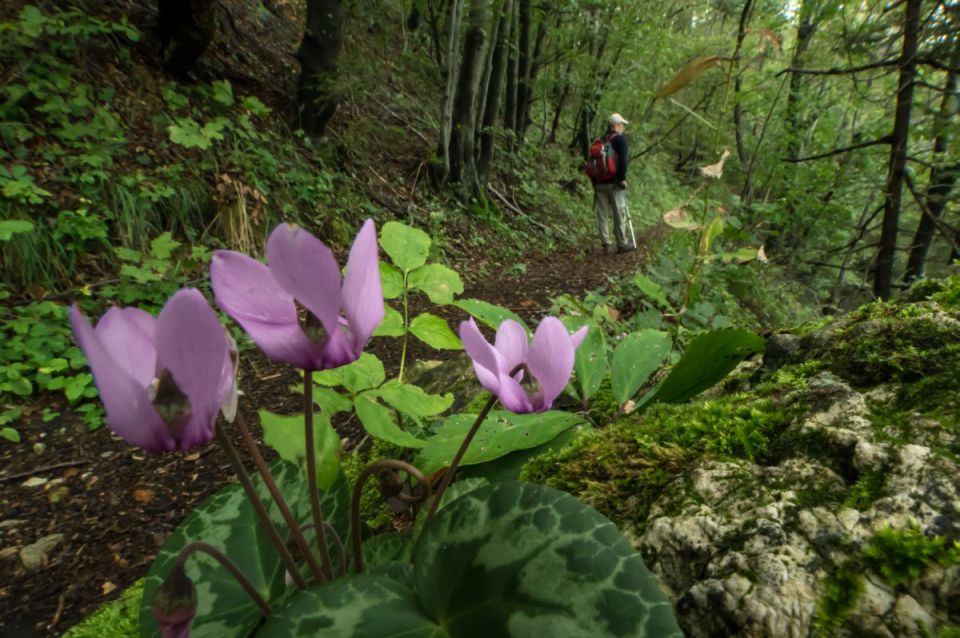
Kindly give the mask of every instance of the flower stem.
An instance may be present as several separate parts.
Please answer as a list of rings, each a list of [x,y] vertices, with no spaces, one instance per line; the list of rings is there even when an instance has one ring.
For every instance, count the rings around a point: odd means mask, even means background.
[[[307,477],[312,518],[316,533],[316,538],[322,563],[322,570],[326,580],[332,578],[332,572],[331,559],[323,531],[324,523],[320,502],[317,481],[316,456],[314,429],[313,379],[311,371],[304,371],[304,404],[306,463]]]
[[[336,549],[340,564],[338,576],[342,576],[346,574],[347,562],[344,546],[339,534],[331,524],[324,522],[324,529],[326,533],[332,537],[333,541],[334,549]],[[299,528],[303,532],[313,528],[313,523],[309,523]]]
[[[375,462],[365,468],[358,476],[354,485],[351,504],[351,540],[354,570],[358,574],[363,572],[362,540],[361,535],[360,506],[363,489],[368,478],[388,470],[397,470],[405,472],[414,478],[422,488],[422,492],[419,498],[405,500],[412,504],[418,501],[424,501],[430,498],[431,490],[429,481],[418,468],[408,463],[393,459],[384,459]]]
[[[323,574],[315,556],[305,538],[298,523],[277,486],[274,478],[268,467],[241,414],[238,411],[235,422],[248,449],[256,467],[276,504],[294,540],[307,562],[315,580],[319,583],[325,581]]]
[[[238,583],[250,597],[260,610],[262,615],[267,616],[272,612],[269,605],[239,568],[230,560],[228,556],[208,543],[202,542],[192,542],[183,547],[178,555],[176,563],[173,569],[183,569],[187,558],[196,551],[200,551],[212,557],[228,570]]]
[[[441,483],[434,496],[426,520],[427,524],[432,519],[436,512],[442,499],[444,493],[452,482],[457,469],[468,448],[483,422],[497,401],[497,396],[493,394],[478,415],[475,421],[453,459],[450,466],[444,474]]]
[[[404,269],[403,278],[403,299],[402,303],[403,307],[403,328],[404,326],[402,345],[401,357],[397,381],[402,382],[403,375],[407,350],[409,331],[409,315],[408,292],[408,272]]]
[[[277,551],[295,583],[299,588],[303,589],[307,586],[296,565],[279,532],[271,520],[263,502],[253,485],[234,446],[219,423],[216,428],[216,436],[226,452],[232,466],[241,484],[249,499],[260,522]]]

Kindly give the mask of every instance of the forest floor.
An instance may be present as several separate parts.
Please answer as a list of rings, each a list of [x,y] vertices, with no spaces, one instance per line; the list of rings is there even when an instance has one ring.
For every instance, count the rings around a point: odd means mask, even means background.
[[[33,410],[34,418],[21,429],[22,445],[0,447],[0,503],[4,503],[0,524],[0,637],[57,636],[144,575],[169,533],[199,503],[233,477],[225,454],[214,443],[186,453],[149,455],[115,437],[106,427],[90,433],[79,419],[67,418],[68,410],[52,401]],[[508,307],[525,319],[537,320],[548,311],[552,298],[564,293],[578,296],[605,283],[608,276],[637,270],[645,257],[642,251],[613,256],[594,254],[579,259],[563,253],[529,260],[522,275],[505,272],[485,278],[470,277],[472,256],[458,266],[468,282],[463,297],[476,298]],[[300,399],[288,390],[297,380],[296,372],[251,354],[240,379],[241,408],[248,422],[258,424],[257,407],[283,413],[297,412]],[[399,340],[374,339],[371,348],[391,371],[399,366]],[[33,571],[25,570],[20,558],[21,549],[42,539],[50,544]],[[438,352],[416,344],[410,354],[411,360],[449,356],[450,351]],[[64,411],[65,417],[55,424],[41,422],[42,407]],[[446,316],[454,328],[465,316],[451,313]],[[648,237],[646,247],[654,245],[655,237]]]

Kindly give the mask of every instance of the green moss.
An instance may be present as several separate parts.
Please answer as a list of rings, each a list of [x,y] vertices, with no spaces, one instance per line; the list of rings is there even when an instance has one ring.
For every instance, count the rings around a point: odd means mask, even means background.
[[[98,610],[65,633],[63,638],[102,638],[108,636],[112,638],[137,638],[140,634],[139,615],[145,580],[140,579],[125,591],[115,600],[101,606]]]
[[[943,280],[940,290],[930,295],[931,300],[935,301],[945,308],[956,311],[960,309],[960,273]]]
[[[944,536],[926,536],[917,524],[905,529],[886,528],[876,532],[870,542],[862,551],[863,562],[869,568],[876,572],[892,587],[908,583],[920,577],[928,567],[936,563],[945,567],[960,564],[960,543],[947,541]]]
[[[463,407],[461,411],[462,413],[473,414],[478,414],[486,404],[490,398],[491,394],[489,392],[483,391],[478,394]]]
[[[880,468],[863,472],[849,489],[843,502],[848,507],[862,511],[869,508],[883,493],[883,488],[887,472],[887,468]]]
[[[856,605],[865,588],[864,581],[858,564],[854,561],[848,561],[840,566],[835,572],[827,576],[824,581],[825,592],[818,603],[814,619],[815,625],[824,635],[829,635],[840,626]]]
[[[406,452],[403,448],[372,438],[372,444],[361,449],[355,450],[342,459],[341,464],[342,469],[349,485],[355,485],[356,480],[362,470],[372,463],[380,459],[394,458],[403,459]],[[387,506],[376,487],[377,483],[376,478],[371,478],[367,483],[362,495],[360,504],[361,518],[365,526],[376,532],[391,531],[395,528],[396,516]]]

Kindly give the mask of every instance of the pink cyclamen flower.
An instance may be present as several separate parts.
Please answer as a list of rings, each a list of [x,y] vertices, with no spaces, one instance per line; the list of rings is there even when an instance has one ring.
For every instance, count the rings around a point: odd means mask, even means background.
[[[224,311],[238,322],[269,358],[310,371],[339,367],[356,360],[384,315],[375,225],[369,218],[359,232],[350,251],[346,273],[341,283],[340,269],[331,250],[312,234],[295,224],[281,224],[270,234],[266,250],[269,266],[250,257],[233,251],[216,251],[211,264],[211,281],[217,302]],[[298,305],[306,310],[305,320],[301,322],[298,313]]]
[[[549,409],[567,384],[573,369],[576,350],[586,336],[586,326],[571,335],[561,321],[554,317],[545,317],[539,325],[530,344],[525,330],[518,322],[507,319],[500,324],[493,346],[484,338],[473,319],[463,322],[460,327],[460,337],[466,351],[471,358],[478,378],[483,387],[497,396],[503,406],[514,413],[542,412]]]
[[[111,308],[93,328],[76,305],[71,308],[71,321],[76,341],[87,358],[105,408],[108,426],[126,441],[150,452],[184,450],[206,443],[213,437],[217,413],[222,407],[229,420],[236,408],[235,353],[224,328],[202,294],[197,289],[183,289],[173,295],[156,318],[137,308]]]

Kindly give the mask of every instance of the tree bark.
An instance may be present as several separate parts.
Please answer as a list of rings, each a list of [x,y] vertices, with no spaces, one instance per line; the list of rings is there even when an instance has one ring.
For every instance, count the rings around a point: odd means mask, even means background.
[[[511,117],[516,143],[522,138],[523,117],[526,106],[531,58],[530,42],[531,24],[531,0],[519,0],[519,28],[517,78],[517,92],[514,107],[515,111]]]
[[[874,276],[873,292],[877,298],[886,299],[890,297],[892,289],[893,273],[896,254],[898,228],[901,205],[903,175],[906,163],[916,66],[921,0],[906,0],[903,41],[892,143],[887,180],[884,192],[885,198],[881,235]]]
[[[444,54],[444,59],[446,63],[446,81],[441,115],[440,136],[437,153],[438,157],[436,162],[430,168],[437,185],[445,183],[450,173],[451,164],[450,155],[450,146],[454,106],[458,81],[459,59],[460,25],[462,16],[463,0],[450,0],[447,20],[447,27],[446,50]]]
[[[461,193],[464,198],[477,195],[479,191],[479,182],[475,157],[475,134],[477,121],[478,95],[485,58],[486,31],[489,9],[489,0],[472,0],[468,18],[468,26],[464,41],[463,54],[453,112],[449,154],[450,158],[450,181],[461,184]]]
[[[497,39],[491,60],[491,69],[481,124],[479,157],[477,166],[481,188],[485,187],[488,180],[495,147],[495,129],[504,91],[505,76],[508,64],[508,52],[511,35],[513,0],[506,0],[503,7],[499,22]]]
[[[297,96],[300,127],[309,134],[318,135],[322,133],[327,123],[336,111],[339,99],[337,83],[339,58],[343,43],[343,29],[344,13],[342,0],[308,0],[304,34],[297,55],[301,65]]]
[[[216,32],[217,23],[216,16],[217,0],[158,0],[158,32],[161,44],[162,63],[165,69],[177,76],[185,76],[208,47]]]
[[[753,0],[746,0],[741,13],[736,44],[731,64],[734,78],[734,110],[735,138],[738,157],[741,166],[745,166],[747,162],[747,157],[743,142],[742,109],[740,102],[741,91],[740,62],[740,54],[745,37]]]
[[[921,216],[910,247],[907,265],[903,280],[906,285],[923,276],[928,252],[936,231],[936,221],[942,214],[946,206],[948,197],[956,182],[960,165],[946,166],[942,164],[949,142],[949,121],[957,114],[960,95],[957,91],[958,79],[957,73],[948,71],[939,113],[934,127],[937,133],[934,143],[932,165],[928,184],[923,197],[926,209]],[[951,62],[951,66],[960,66],[960,38],[956,38]]]

